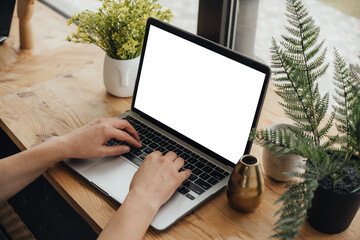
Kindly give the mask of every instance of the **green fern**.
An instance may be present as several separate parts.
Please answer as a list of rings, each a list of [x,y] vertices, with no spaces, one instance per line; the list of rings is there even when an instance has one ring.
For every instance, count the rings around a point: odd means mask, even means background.
[[[355,166],[358,173],[360,176],[360,159],[359,155],[360,151],[360,95],[358,94],[354,101],[354,106],[349,116],[349,143],[351,151],[353,152],[356,157],[350,159],[351,163]],[[360,190],[360,182],[356,184],[359,186],[352,191],[356,192]],[[359,81],[357,86],[360,86]]]
[[[354,105],[357,95],[357,91],[353,87],[356,81],[350,74],[351,71],[344,60],[340,55],[336,49],[334,51],[335,58],[334,65],[335,69],[334,74],[334,80],[333,82],[336,87],[335,92],[336,90],[337,95],[333,97],[337,105],[333,106],[335,113],[335,117],[337,121],[336,127],[339,133],[344,134],[337,138],[337,143],[341,143],[343,150],[352,153],[347,156],[346,161],[350,159],[351,155],[355,153],[351,145],[352,140],[350,132],[351,131],[350,124],[350,115],[351,111],[354,107]]]
[[[320,28],[316,26],[314,21],[303,4],[300,0],[287,0],[286,9],[287,21],[289,25],[285,27],[289,35],[282,36],[282,40],[279,44],[273,37],[271,51],[271,65],[274,84],[277,88],[276,93],[284,100],[279,103],[283,108],[286,116],[294,122],[295,126],[286,129],[268,130],[251,130],[250,140],[271,150],[275,156],[291,153],[300,155],[307,159],[300,172],[284,173],[295,178],[286,185],[286,189],[277,202],[283,204],[276,214],[280,216],[274,229],[277,233],[271,237],[283,239],[294,239],[298,234],[298,230],[306,217],[307,210],[311,207],[311,203],[319,180],[327,176],[332,176],[334,183],[342,179],[342,169],[350,163],[356,167],[360,177],[360,162],[359,158],[360,144],[360,65],[348,65],[335,49],[335,59],[334,63],[335,69],[334,80],[336,95],[334,99],[337,104],[326,121],[326,115],[329,105],[329,94],[320,95],[317,81],[323,76],[329,67],[325,61],[326,50],[323,46],[324,40],[318,43]],[[338,134],[330,137],[328,133],[335,120]],[[353,191],[360,191],[360,181],[357,186]],[[334,144],[340,144],[340,149],[334,149]]]
[[[294,239],[298,234],[298,228],[304,224],[304,220],[307,215],[307,209],[311,208],[311,203],[314,193],[318,186],[318,180],[339,171],[342,167],[342,155],[330,155],[325,152],[322,147],[315,145],[309,145],[305,144],[298,146],[298,153],[308,159],[303,167],[307,171],[302,172],[288,173],[287,175],[295,177],[298,180],[287,182],[286,189],[280,198],[275,203],[283,203],[282,207],[276,212],[276,215],[280,215],[279,220],[277,220],[275,229],[273,229],[278,232],[271,237],[283,239]]]
[[[360,69],[359,65],[350,64],[349,67],[335,48],[334,52],[335,58],[334,64],[335,68],[334,79],[334,83],[337,88],[336,89],[337,96],[333,96],[338,106],[333,106],[335,113],[335,117],[338,123],[336,126],[338,130],[342,135],[337,138],[336,143],[340,144],[341,148],[345,153],[343,161],[343,165],[351,164],[355,166],[359,175],[360,175],[360,162],[359,158],[360,146],[360,76]],[[358,187],[353,190],[353,192],[360,190],[360,183],[357,183]],[[340,179],[342,174],[336,174]]]
[[[297,129],[296,134],[301,134],[319,146],[321,140],[328,132],[332,124],[333,116],[329,119],[323,128],[318,127],[324,119],[329,103],[329,94],[322,96],[319,92],[317,80],[326,72],[328,65],[324,63],[327,49],[322,49],[325,40],[317,44],[320,28],[315,25],[315,22],[300,0],[287,0],[287,20],[290,26],[285,27],[290,36],[282,36],[283,41],[278,44],[275,39],[272,40],[271,55],[271,63],[273,79],[278,90],[276,92],[284,101],[279,104],[284,108],[286,116],[295,122]]]
[[[349,127],[350,144],[353,150],[354,153],[355,151],[358,155],[360,151],[360,65],[350,64],[349,67],[350,77],[353,79],[352,92],[355,95],[352,106],[352,111],[350,111],[349,118],[349,123],[350,121]],[[360,174],[360,160],[358,157],[357,165],[359,168],[359,176]],[[359,54],[359,58],[360,60],[360,56]]]
[[[358,89],[357,89],[359,92],[360,82],[360,65],[350,64],[350,75],[354,80],[355,78],[355,83],[358,85],[356,85]],[[360,60],[360,53],[358,56]]]

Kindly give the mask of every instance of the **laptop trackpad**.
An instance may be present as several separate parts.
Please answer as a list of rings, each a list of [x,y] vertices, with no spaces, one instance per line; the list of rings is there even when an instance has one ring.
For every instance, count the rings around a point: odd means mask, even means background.
[[[111,196],[113,198],[121,203],[124,201],[129,191],[129,187],[133,176],[137,170],[137,168],[122,158],[123,157],[116,156],[114,157],[108,157],[101,159],[93,165],[82,172],[82,173],[88,180],[96,185]]]

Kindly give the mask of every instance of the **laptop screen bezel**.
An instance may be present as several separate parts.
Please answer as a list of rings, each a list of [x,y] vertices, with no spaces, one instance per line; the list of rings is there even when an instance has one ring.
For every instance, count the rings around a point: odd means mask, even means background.
[[[257,70],[265,74],[265,78],[256,110],[253,120],[251,129],[249,129],[249,134],[252,128],[256,127],[257,125],[268,85],[270,76],[270,68],[265,65],[240,54],[211,41],[178,28],[153,18],[149,18],[146,25],[145,37],[143,42],[142,53],[140,59],[138,71],[134,89],[131,107],[131,111],[135,112],[148,121],[158,126],[173,135],[213,158],[216,159],[226,165],[234,167],[234,163],[218,154],[205,147],[155,119],[140,110],[135,108],[135,104],[139,82],[140,81],[142,65],[143,65],[143,60],[146,54],[146,46],[150,27],[154,26],[191,42],[229,58],[247,66]],[[252,146],[252,142],[248,141],[243,154],[249,154]]]

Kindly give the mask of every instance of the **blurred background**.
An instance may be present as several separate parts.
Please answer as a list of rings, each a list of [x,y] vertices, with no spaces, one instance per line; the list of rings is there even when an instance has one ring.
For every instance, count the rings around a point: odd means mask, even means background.
[[[271,38],[274,37],[277,41],[281,41],[281,34],[285,34],[284,27],[286,23],[285,12],[285,0],[168,0],[158,0],[163,7],[172,9],[174,16],[172,24],[179,27],[212,40],[265,63],[270,65],[270,58],[269,49],[271,45]],[[320,40],[326,39],[325,45],[328,49],[327,62],[332,63],[334,46],[342,54],[348,63],[360,63],[358,56],[360,52],[360,0],[302,0],[321,29]],[[100,6],[101,2],[94,0],[40,0],[67,17],[84,9],[95,10]],[[328,80],[332,81],[332,71],[328,71],[320,82],[320,89],[324,92],[333,92],[333,86]]]

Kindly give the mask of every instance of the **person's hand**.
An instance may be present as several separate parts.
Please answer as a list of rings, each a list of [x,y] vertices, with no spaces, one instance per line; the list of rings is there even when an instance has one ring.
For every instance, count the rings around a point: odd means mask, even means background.
[[[107,118],[105,119],[99,119],[72,132],[66,135],[59,137],[58,139],[61,143],[62,148],[61,149],[65,158],[94,158],[106,156],[123,154],[129,152],[129,147],[124,145],[114,146],[105,146],[106,142],[112,137],[130,144],[136,147],[141,147],[139,136],[134,128],[130,125],[128,121],[116,118]]]
[[[146,157],[144,161],[134,176],[130,185],[129,195],[134,194],[137,200],[144,201],[156,211],[169,199],[174,192],[181,184],[184,181],[190,176],[190,170],[186,169],[180,172],[178,171],[184,166],[184,160],[180,158],[173,152],[168,152],[164,157],[160,151],[155,151]]]
[[[149,225],[153,219],[156,213],[159,209],[171,196],[174,192],[190,175],[190,170],[178,171],[184,166],[184,160],[180,158],[173,152],[168,152],[164,157],[160,151],[156,151],[147,156],[134,176],[131,182],[129,192],[124,202],[107,225],[102,233],[100,234],[99,239],[113,239],[117,238],[128,239],[142,239]]]

